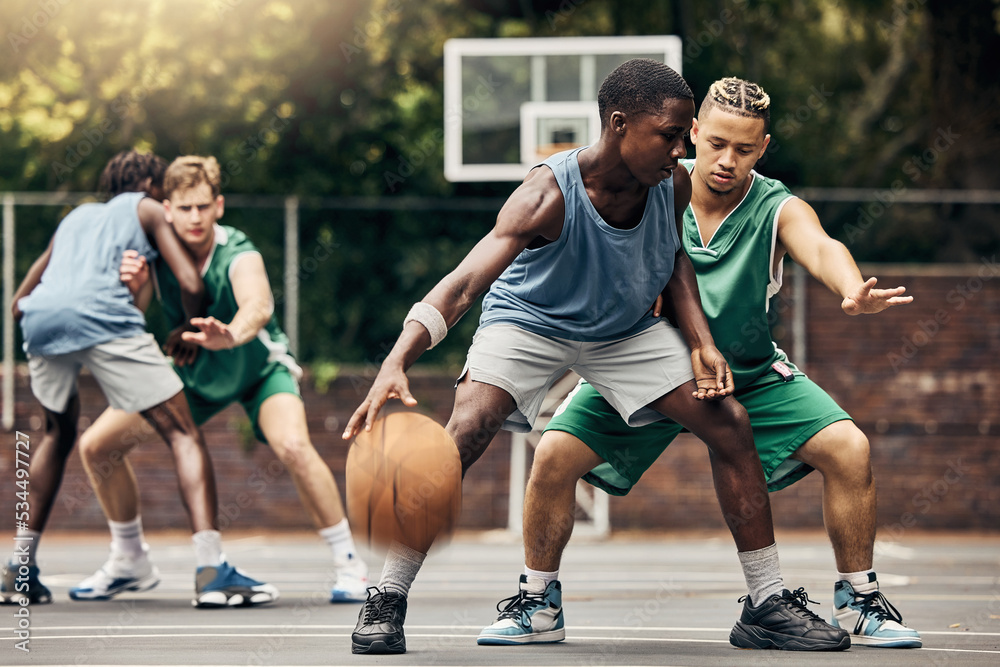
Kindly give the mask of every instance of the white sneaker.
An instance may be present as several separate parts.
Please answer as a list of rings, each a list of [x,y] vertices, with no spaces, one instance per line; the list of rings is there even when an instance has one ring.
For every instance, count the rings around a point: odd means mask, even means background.
[[[355,555],[345,563],[335,563],[337,577],[331,591],[331,603],[356,602],[365,602],[367,598],[367,589],[369,584],[367,564]]]
[[[69,590],[70,599],[84,601],[110,599],[122,592],[131,591],[139,592],[151,589],[160,582],[159,570],[153,565],[148,556],[148,546],[144,545],[143,555],[139,557],[131,557],[112,550],[109,560],[93,575]]]

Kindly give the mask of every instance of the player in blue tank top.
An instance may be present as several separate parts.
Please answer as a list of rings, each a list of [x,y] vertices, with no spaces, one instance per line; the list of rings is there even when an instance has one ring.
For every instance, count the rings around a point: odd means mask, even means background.
[[[116,155],[102,171],[100,189],[112,198],[106,203],[85,204],[72,211],[60,224],[46,251],[36,260],[14,295],[13,316],[21,321],[29,363],[32,390],[45,412],[45,434],[30,443],[31,513],[20,527],[14,553],[0,575],[0,603],[18,603],[25,598],[32,603],[51,602],[51,592],[39,581],[35,553],[58,492],[66,462],[76,440],[79,403],[75,382],[82,366],[88,367],[112,406],[144,415],[171,447],[192,525],[204,529],[216,525],[216,499],[210,459],[190,412],[180,383],[152,336],[146,333],[142,313],[134,306],[130,292],[118,279],[121,251],[137,246],[156,252],[173,268],[182,286],[185,313],[190,317],[203,315],[204,285],[191,259],[165,218],[162,204],[162,180],[166,164],[160,157],[128,151]],[[134,590],[151,587],[159,581],[153,572],[145,572],[122,584]],[[16,578],[21,566],[28,566],[28,578]]]
[[[678,244],[678,227],[691,196],[691,180],[679,163],[694,116],[693,93],[681,77],[663,63],[638,58],[624,63],[605,79],[598,96],[602,135],[595,145],[554,157],[531,171],[501,209],[495,227],[407,316],[399,339],[383,363],[371,389],[346,426],[345,440],[370,427],[389,397],[415,406],[405,373],[425,349],[435,345],[488,288],[482,319],[457,386],[454,408],[446,429],[458,445],[464,473],[482,454],[500,428],[529,431],[551,384],[571,368],[589,380],[631,426],[644,424],[672,415],[710,446],[716,492],[740,553],[751,594],[781,583],[766,486],[745,410],[734,400],[732,376],[711,335],[700,302],[692,265]],[[354,653],[405,653],[404,624],[407,592],[431,543],[396,545],[389,552],[378,588],[365,605],[351,639]],[[479,643],[517,643],[525,619],[550,642],[564,639],[560,584],[549,571],[523,575],[505,616],[479,636]],[[787,632],[813,648],[847,648],[849,637],[806,611],[802,602],[789,598],[777,612]],[[646,312],[661,292],[680,330]],[[566,466],[579,466],[580,461],[564,460]]]

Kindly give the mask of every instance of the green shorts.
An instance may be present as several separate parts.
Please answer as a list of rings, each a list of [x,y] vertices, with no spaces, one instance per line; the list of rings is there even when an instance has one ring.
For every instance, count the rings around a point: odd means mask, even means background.
[[[753,435],[770,491],[782,489],[807,475],[813,468],[790,457],[800,446],[825,427],[835,422],[852,419],[827,393],[801,373],[796,373],[794,381],[783,382],[769,374],[733,394],[747,410],[752,425]],[[579,438],[606,461],[584,476],[584,480],[612,495],[626,495],[646,471],[683,429],[678,423],[668,419],[638,428],[628,427],[618,414],[594,388],[582,381],[561,406],[545,429],[563,431]]]
[[[210,400],[200,395],[193,388],[185,386],[184,390],[195,422],[199,427],[234,402],[239,402],[243,407],[251,422],[255,436],[260,441],[266,443],[267,441],[259,427],[258,418],[261,405],[268,398],[276,394],[287,393],[301,396],[298,383],[287,367],[276,362],[273,369],[241,395],[221,400]]]

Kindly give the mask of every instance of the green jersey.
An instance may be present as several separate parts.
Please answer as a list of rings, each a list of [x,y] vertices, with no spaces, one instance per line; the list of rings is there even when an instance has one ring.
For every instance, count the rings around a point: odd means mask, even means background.
[[[205,401],[215,404],[224,404],[240,399],[280,366],[286,366],[296,378],[301,375],[301,371],[289,351],[287,338],[273,316],[253,341],[233,349],[213,351],[200,349],[194,363],[175,368],[189,394],[193,393]],[[206,314],[224,323],[231,323],[238,309],[231,281],[231,272],[237,261],[248,253],[260,253],[243,232],[228,226],[214,225],[214,247],[202,270],[206,293],[210,301]],[[175,328],[185,321],[179,284],[165,262],[157,261],[154,269],[157,291],[170,327]]]
[[[685,211],[682,243],[696,271],[702,304],[717,348],[723,353],[733,372],[735,386],[738,390],[769,371],[775,361],[787,362],[785,355],[772,341],[770,329],[773,314],[769,315],[769,300],[780,289],[782,277],[781,265],[774,269],[775,248],[777,240],[778,217],[783,206],[793,196],[781,182],[750,172],[751,185],[743,199],[723,221],[710,239],[702,239],[693,209],[689,206]],[[681,160],[690,172],[694,167],[694,160]]]

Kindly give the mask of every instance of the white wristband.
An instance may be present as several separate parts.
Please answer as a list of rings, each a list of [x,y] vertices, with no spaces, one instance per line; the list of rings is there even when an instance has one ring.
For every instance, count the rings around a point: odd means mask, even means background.
[[[408,313],[404,321],[404,326],[411,321],[415,321],[423,325],[430,335],[431,339],[431,343],[428,349],[433,348],[445,338],[448,330],[447,324],[442,314],[432,305],[422,301],[414,304]]]

